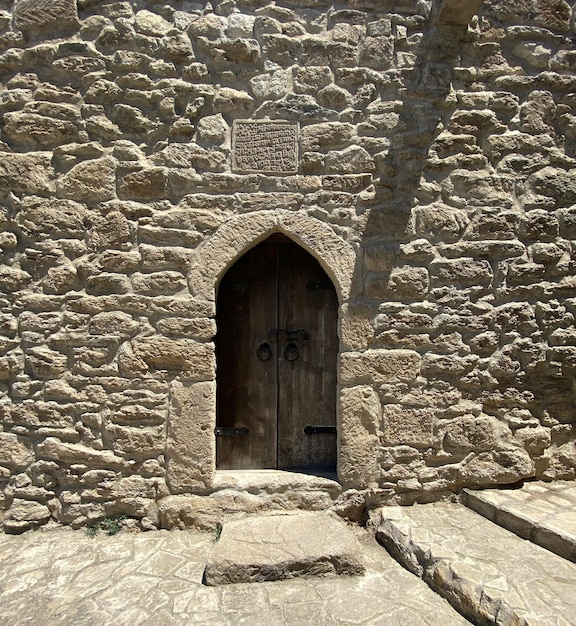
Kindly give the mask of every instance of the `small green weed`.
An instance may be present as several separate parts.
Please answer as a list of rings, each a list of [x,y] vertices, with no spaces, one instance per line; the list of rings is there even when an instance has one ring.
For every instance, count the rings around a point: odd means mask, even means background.
[[[113,516],[106,517],[95,524],[87,528],[86,533],[89,537],[95,537],[99,530],[103,531],[109,536],[116,535],[121,529],[122,522],[126,519],[126,515],[115,515]]]
[[[217,542],[220,538],[222,533],[223,525],[219,522],[217,522],[212,532],[214,537],[214,542]]]

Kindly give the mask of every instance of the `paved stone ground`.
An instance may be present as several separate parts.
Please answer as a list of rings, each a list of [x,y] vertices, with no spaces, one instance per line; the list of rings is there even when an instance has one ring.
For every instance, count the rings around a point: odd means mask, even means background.
[[[576,482],[559,481],[554,483],[528,482],[520,489],[464,490],[463,499],[465,504],[485,517],[521,536],[548,549],[565,558],[576,562]]]
[[[541,547],[523,539],[459,504],[438,503],[408,507],[384,507],[377,536],[410,570],[422,577],[435,589],[455,603],[463,613],[479,624],[494,624],[498,626],[567,626],[576,624],[576,565]]]
[[[160,531],[137,534],[124,531],[112,538],[101,534],[91,539],[82,531],[56,529],[26,533],[18,536],[0,535],[0,623],[4,626],[34,625],[117,626],[167,626],[184,624],[270,626],[289,624],[293,626],[351,624],[398,626],[458,626],[469,623],[422,581],[401,567],[366,532],[359,530],[362,557],[367,570],[366,575],[357,577],[316,578],[207,587],[200,583],[207,558],[214,544],[212,535],[185,531]]]

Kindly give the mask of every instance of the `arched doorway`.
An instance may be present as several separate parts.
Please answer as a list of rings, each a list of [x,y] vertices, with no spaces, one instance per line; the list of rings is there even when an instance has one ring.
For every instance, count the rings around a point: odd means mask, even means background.
[[[334,285],[315,258],[285,235],[277,233],[251,249],[230,268],[221,280],[216,307],[218,330],[216,340],[217,388],[216,464],[218,469],[249,469],[272,468],[321,472],[335,471],[337,456],[336,412],[336,364],[338,349],[337,325],[338,301]]]

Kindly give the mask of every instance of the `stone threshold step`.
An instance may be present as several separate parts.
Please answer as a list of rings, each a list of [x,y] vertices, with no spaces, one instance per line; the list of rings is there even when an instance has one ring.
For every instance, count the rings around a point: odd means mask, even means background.
[[[497,524],[549,550],[566,559],[576,562],[576,482],[561,482],[553,483],[535,482],[525,483],[523,487],[518,489],[495,489],[477,490],[465,489],[462,494],[462,503]]]
[[[209,557],[204,573],[203,582],[209,586],[227,584],[272,581],[312,576],[359,575],[365,573],[365,568],[359,557],[360,547],[355,535],[340,518],[332,514],[315,512],[279,513],[255,516],[240,520],[228,522],[223,525],[222,532]]]
[[[275,511],[325,511],[333,508],[342,491],[341,485],[336,481],[326,477],[295,472],[272,470],[246,470],[222,471],[218,470],[212,484],[212,492],[202,495],[189,494],[171,495],[159,500],[159,508],[161,527],[166,529],[179,528],[195,528],[201,530],[214,530],[222,523],[254,514]]]
[[[462,615],[479,625],[514,626],[567,626],[576,624],[576,595],[573,590],[576,577],[576,565],[539,546],[524,540],[460,504],[436,503],[406,507],[385,507],[381,510],[377,538],[397,560],[409,570],[425,580],[431,588],[447,599]]]

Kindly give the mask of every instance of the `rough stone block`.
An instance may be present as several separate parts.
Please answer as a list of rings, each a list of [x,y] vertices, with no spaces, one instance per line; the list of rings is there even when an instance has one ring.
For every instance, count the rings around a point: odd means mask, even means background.
[[[173,494],[191,491],[204,491],[210,484],[214,475],[215,439],[213,432],[215,424],[216,391],[214,382],[205,382],[186,386],[179,383],[173,383],[170,396],[171,402],[166,450],[167,456],[167,481]]]
[[[367,350],[361,353],[342,353],[341,358],[341,382],[351,384],[378,382],[382,383],[399,382],[410,382],[415,380],[420,371],[421,356],[417,353],[407,350]]]
[[[375,391],[369,386],[360,386],[342,390],[340,398],[340,410],[341,416],[339,473],[341,481],[345,484],[351,484],[358,488],[362,488],[377,484],[379,473],[379,435],[382,411],[379,398]]]
[[[225,524],[220,539],[210,555],[204,574],[204,583],[210,586],[244,582],[258,582],[288,579],[303,576],[355,575],[364,574],[365,568],[358,558],[358,546],[356,538],[343,522],[324,514],[301,513],[296,515],[282,515],[262,516]]]
[[[0,432],[0,465],[7,467],[14,471],[20,471],[25,469],[34,459],[34,454],[30,445],[26,445],[26,440],[10,433]]]
[[[48,38],[58,34],[64,34],[79,29],[79,24],[76,0],[19,0],[16,4],[14,10],[14,22],[16,27],[26,33],[39,33]]]
[[[414,408],[404,407],[400,405],[384,405],[382,410],[383,420],[383,427],[384,441],[390,445],[405,445],[420,448],[427,448],[433,444],[433,430],[435,415],[434,409],[424,408]]]

